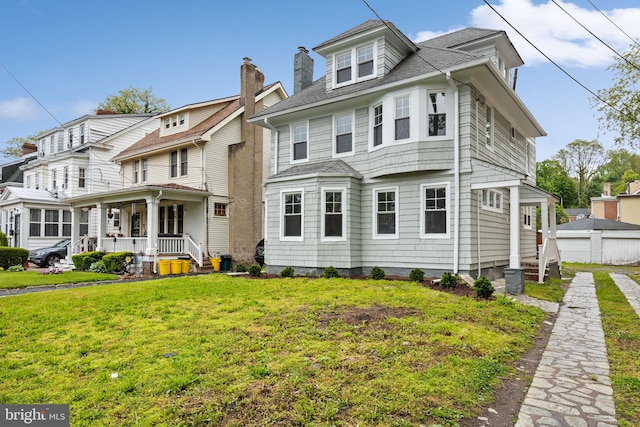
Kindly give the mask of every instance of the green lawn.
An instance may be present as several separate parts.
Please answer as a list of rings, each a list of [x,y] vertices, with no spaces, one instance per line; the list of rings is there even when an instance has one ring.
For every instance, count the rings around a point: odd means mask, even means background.
[[[67,284],[90,282],[110,280],[114,280],[119,277],[114,274],[68,271],[57,274],[42,274],[38,271],[26,271],[16,272],[0,271],[0,289],[10,289],[23,288],[31,286]]]
[[[0,403],[69,403],[72,426],[121,425],[238,425],[352,425],[381,426],[456,425],[462,418],[474,416],[490,403],[493,390],[502,377],[516,374],[511,367],[531,344],[545,315],[539,310],[500,297],[490,302],[458,297],[407,282],[301,278],[260,280],[219,275],[207,275],[89,287],[0,298]]]

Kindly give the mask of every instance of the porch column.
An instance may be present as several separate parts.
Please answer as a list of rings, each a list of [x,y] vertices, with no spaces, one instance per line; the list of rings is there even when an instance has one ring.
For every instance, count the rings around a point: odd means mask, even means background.
[[[158,237],[158,201],[155,197],[151,196],[146,198],[147,218],[147,236],[146,238],[147,246],[145,249],[145,254],[150,255],[156,255],[157,251],[158,243],[157,241]]]
[[[548,202],[544,200],[541,204],[541,224],[542,244],[544,248],[545,243],[549,237],[549,226],[550,216]]]
[[[97,221],[98,227],[97,234],[96,251],[103,251],[104,249],[103,244],[103,240],[106,235],[106,222],[107,216],[106,212],[107,208],[106,206],[99,202],[96,205],[97,214],[98,216]]]
[[[510,188],[510,254],[509,267],[517,269],[520,268],[520,209],[519,190],[519,186],[511,186]]]
[[[553,202],[550,206],[550,215],[549,213],[551,228],[550,237],[555,240],[556,238],[557,225],[556,222],[556,206]]]
[[[70,244],[71,251],[71,255],[81,252],[77,246],[80,236],[79,235],[79,230],[80,226],[79,222],[80,214],[80,208],[76,207],[70,207],[71,215],[71,246]]]

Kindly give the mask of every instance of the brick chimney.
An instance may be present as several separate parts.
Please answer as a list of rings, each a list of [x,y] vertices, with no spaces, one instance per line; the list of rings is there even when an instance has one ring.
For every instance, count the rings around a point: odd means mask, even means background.
[[[21,147],[22,152],[22,156],[26,156],[30,154],[38,152],[37,151],[37,145],[32,143],[23,143]]]
[[[262,191],[263,187],[263,149],[264,137],[262,128],[253,124],[248,123],[247,119],[264,108],[263,101],[256,102],[256,95],[262,91],[264,83],[264,74],[252,63],[250,58],[244,57],[240,72],[240,101],[244,108],[241,124],[241,143],[229,146],[229,164],[228,168],[229,194],[232,201],[229,206],[229,217],[234,219],[229,224],[229,245],[233,261],[248,264],[254,263],[253,254],[255,246],[263,237],[262,227],[263,221]]]
[[[299,92],[310,86],[313,82],[313,76],[314,60],[309,55],[309,51],[301,45],[294,57],[294,94]]]

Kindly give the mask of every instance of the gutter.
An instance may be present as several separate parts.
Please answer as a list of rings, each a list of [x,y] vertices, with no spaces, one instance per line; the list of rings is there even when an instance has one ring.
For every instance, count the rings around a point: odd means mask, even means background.
[[[459,269],[459,254],[460,238],[459,233],[460,211],[460,148],[459,125],[459,90],[449,71],[446,74],[446,78],[453,90],[454,96],[453,134],[454,144],[454,185],[455,189],[454,198],[454,204],[455,208],[453,230],[454,245],[453,262],[452,270],[454,274],[457,274]]]

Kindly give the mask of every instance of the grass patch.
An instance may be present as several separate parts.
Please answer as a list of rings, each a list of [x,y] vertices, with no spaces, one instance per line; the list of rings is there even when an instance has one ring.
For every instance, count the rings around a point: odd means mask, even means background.
[[[0,271],[0,289],[12,289],[23,288],[33,286],[68,284],[100,281],[109,280],[114,280],[119,277],[114,274],[68,271],[58,274],[42,274],[38,271],[30,271],[14,272]]]
[[[565,282],[559,279],[551,278],[542,284],[535,282],[526,282],[525,288],[525,295],[542,300],[559,303],[561,302],[568,287],[568,282]]]
[[[408,282],[338,279],[253,279],[212,275],[205,275],[22,295],[0,299],[0,403],[70,403],[71,425],[395,425],[457,425],[463,418],[476,416],[491,400],[494,389],[502,377],[516,374],[512,366],[532,343],[545,316],[541,310],[500,297],[487,302],[436,291]]]
[[[596,284],[596,291],[600,308],[611,372],[611,377],[619,427],[640,426],[638,419],[640,412],[640,366],[638,362],[640,358],[640,320],[635,312],[624,296],[607,273],[603,271],[594,272],[594,277]]]

